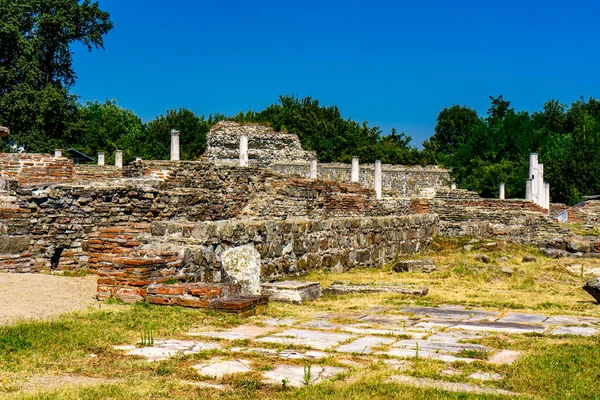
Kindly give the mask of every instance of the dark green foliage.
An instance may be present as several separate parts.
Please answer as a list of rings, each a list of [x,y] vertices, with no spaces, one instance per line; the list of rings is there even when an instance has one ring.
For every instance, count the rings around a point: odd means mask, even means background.
[[[399,134],[393,129],[389,136],[384,136],[378,127],[370,127],[366,121],[359,123],[350,119],[344,119],[336,106],[321,106],[318,101],[309,97],[302,99],[289,95],[280,97],[278,102],[257,113],[251,112],[237,114],[234,120],[244,123],[249,122],[270,124],[275,130],[294,133],[298,135],[303,148],[316,151],[319,162],[330,162],[334,161],[349,162],[354,155],[360,157],[361,162],[371,163],[378,159],[385,163],[404,164],[417,164],[424,163],[424,158],[418,150],[409,145],[411,138],[403,133]]]
[[[78,42],[89,48],[103,48],[103,37],[112,27],[108,13],[100,10],[97,3],[92,3],[88,0],[0,0],[0,124],[10,126],[13,133],[9,139],[4,139],[3,147],[24,147],[27,152],[49,151],[57,147],[66,147],[76,134],[71,125],[76,120],[77,106],[75,97],[67,92],[77,79],[72,66],[71,44]]]
[[[424,146],[430,160],[438,161],[454,170],[454,177],[461,187],[477,191],[487,197],[496,197],[500,183],[506,183],[506,193],[508,197],[524,197],[528,166],[528,154],[534,152],[539,153],[540,161],[544,164],[545,178],[551,185],[551,198],[553,202],[578,203],[583,195],[600,193],[600,182],[596,178],[600,170],[600,102],[592,98],[587,101],[581,99],[573,103],[569,108],[555,100],[549,101],[544,105],[542,111],[532,113],[516,111],[500,96],[492,99],[486,118],[473,118],[473,111],[462,106],[455,106],[445,109],[440,113],[434,136]]]
[[[71,146],[93,157],[100,151],[105,152],[105,159],[107,164],[113,164],[115,151],[119,149],[123,150],[124,161],[129,162],[136,157],[135,151],[142,137],[143,125],[141,119],[130,110],[123,109],[117,105],[116,101],[108,99],[105,103],[89,102],[84,106],[79,107],[76,128],[80,133],[72,142]]]
[[[222,115],[210,116],[206,120],[204,116],[198,116],[189,110],[182,108],[178,110],[168,110],[165,116],[161,115],[154,120],[145,125],[141,138],[138,142],[138,149],[136,154],[145,159],[169,159],[170,155],[170,147],[171,129],[180,130],[180,135],[181,160],[194,160],[199,158],[203,153],[206,147],[206,135],[212,126],[221,120],[226,118]]]

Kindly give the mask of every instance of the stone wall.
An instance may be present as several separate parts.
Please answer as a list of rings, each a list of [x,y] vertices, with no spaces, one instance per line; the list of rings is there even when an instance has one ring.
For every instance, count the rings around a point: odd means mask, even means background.
[[[55,158],[47,154],[0,153],[0,179],[12,179],[18,181],[19,185],[23,186],[28,185],[34,185],[50,183],[61,183],[72,182],[73,178],[73,162],[65,157]]]
[[[31,272],[31,254],[29,250],[30,241],[29,237],[31,213],[30,209],[21,208],[17,202],[17,198],[6,193],[0,193],[0,271],[11,272]]]
[[[510,237],[514,239],[533,239],[543,237],[560,237],[569,233],[547,216],[547,211],[531,201],[515,199],[508,200],[488,199],[477,199],[445,200],[436,198],[430,201],[430,212],[438,214],[440,219],[439,228],[439,233],[444,236],[474,236],[478,237],[501,236]]]
[[[400,196],[409,197],[420,197],[422,191],[433,188],[440,188],[449,186],[451,181],[448,170],[433,166],[423,167],[382,164],[382,188]],[[341,182],[351,182],[351,165],[339,163],[321,164],[317,168],[317,178]],[[309,177],[309,162],[277,162],[269,167],[278,173],[303,177]],[[359,172],[359,183],[365,187],[374,188],[374,165],[361,165]]]
[[[216,164],[239,165],[239,148],[241,135],[248,135],[248,156],[250,165],[267,166],[275,162],[284,161],[308,161],[316,159],[316,153],[309,151],[303,150],[297,135],[293,134],[278,132],[267,126],[259,125],[244,125],[229,121],[221,121],[215,125],[207,135],[207,150],[202,158]]]
[[[324,218],[358,216],[381,216],[410,214],[411,199],[393,198],[389,197],[382,200],[377,200],[373,189],[366,188],[356,183],[344,183],[315,179],[311,180],[296,178],[294,179],[275,179],[266,183],[264,192],[252,197],[238,218],[283,219],[303,217],[309,217],[313,219]]]
[[[568,217],[567,222],[580,223],[587,225],[591,225],[596,227],[600,227],[600,200],[587,200],[567,209],[567,213]]]
[[[105,182],[114,179],[123,178],[123,169],[115,166],[103,166],[92,164],[75,164],[73,167],[73,181],[77,183],[82,183]]]
[[[100,275],[99,292],[103,298],[118,297],[129,301],[144,298],[148,285],[155,282],[178,281],[220,282],[227,281],[227,275],[222,271],[221,254],[230,248],[252,244],[261,255],[261,279],[271,279],[288,275],[295,275],[322,268],[342,271],[356,266],[365,267],[378,267],[402,255],[414,253],[427,248],[433,239],[437,222],[437,215],[412,215],[407,216],[337,218],[322,220],[296,219],[267,221],[263,220],[235,220],[193,223],[169,221],[152,223],[149,234],[147,225],[128,225],[102,229],[89,235],[90,249],[90,267]]]

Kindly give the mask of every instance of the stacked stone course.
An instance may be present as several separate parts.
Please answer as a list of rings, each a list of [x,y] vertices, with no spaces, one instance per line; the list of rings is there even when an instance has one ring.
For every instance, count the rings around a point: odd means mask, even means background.
[[[61,157],[55,158],[47,154],[0,153],[0,179],[12,179],[17,180],[20,186],[52,183],[73,182],[73,163],[69,159]]]
[[[284,160],[305,161],[316,159],[316,153],[303,150],[297,135],[275,131],[268,126],[258,125],[245,125],[230,121],[221,121],[215,125],[207,135],[207,148],[204,159],[216,164],[227,165],[239,165],[239,153],[240,137],[244,135],[248,138],[248,161],[251,166],[265,167],[275,162]]]
[[[405,166],[382,164],[382,187],[385,192],[405,197],[420,197],[423,190],[446,187],[450,184],[449,170],[434,166],[423,167],[419,166]],[[321,179],[342,182],[351,182],[351,164],[329,163],[317,165],[317,177]],[[309,178],[310,162],[291,162],[287,161],[271,164],[269,168],[281,174]],[[358,182],[364,187],[374,188],[375,174],[374,165],[360,165]]]

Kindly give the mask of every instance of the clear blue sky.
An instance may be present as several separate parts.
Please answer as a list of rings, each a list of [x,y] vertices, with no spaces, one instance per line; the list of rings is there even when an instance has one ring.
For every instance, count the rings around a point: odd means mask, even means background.
[[[131,109],[146,122],[170,108],[186,107],[199,114],[222,112],[230,116],[242,110],[259,110],[276,101],[280,93],[316,97],[323,105],[337,105],[344,116],[378,125],[387,132],[392,126],[412,136],[416,146],[432,134],[438,111],[456,103],[469,105],[483,115],[489,104],[488,96],[502,94],[516,108],[530,111],[539,110],[545,101],[553,98],[569,104],[581,95],[600,97],[600,35],[597,29],[600,6],[596,1],[560,0],[521,0],[487,1],[483,0],[345,1],[310,0],[294,1],[99,0],[100,7],[110,13],[115,28],[105,38],[106,51],[96,50],[89,53],[76,45],[74,66],[79,78],[73,91],[84,101],[114,99],[123,107]]]

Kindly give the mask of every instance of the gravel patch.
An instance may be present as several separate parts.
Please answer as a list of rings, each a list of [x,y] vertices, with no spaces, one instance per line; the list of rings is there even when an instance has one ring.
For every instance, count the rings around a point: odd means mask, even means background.
[[[0,326],[30,319],[48,319],[66,313],[78,310],[83,310],[99,303],[95,298],[97,276],[75,277],[68,277],[39,274],[0,273]]]

